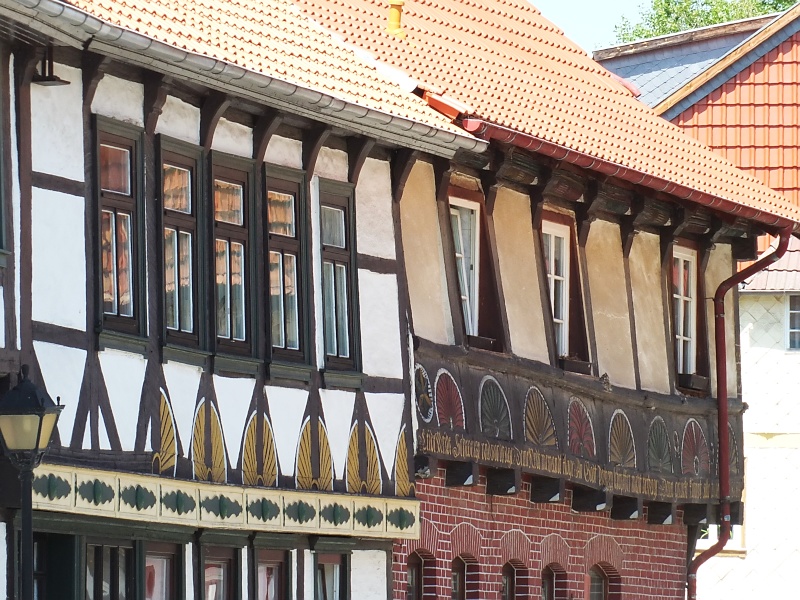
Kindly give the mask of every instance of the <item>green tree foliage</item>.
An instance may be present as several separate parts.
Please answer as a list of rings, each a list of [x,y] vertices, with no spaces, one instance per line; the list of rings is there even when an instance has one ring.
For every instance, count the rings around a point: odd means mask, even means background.
[[[785,10],[794,4],[796,0],[650,0],[649,6],[641,5],[640,22],[633,24],[626,17],[614,28],[618,42],[629,42],[735,20],[757,16]]]

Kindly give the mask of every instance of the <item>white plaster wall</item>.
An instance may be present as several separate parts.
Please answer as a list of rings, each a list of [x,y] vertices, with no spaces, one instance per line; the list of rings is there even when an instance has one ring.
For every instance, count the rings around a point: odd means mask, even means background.
[[[362,361],[363,372],[369,375],[393,378],[402,378],[403,374],[399,320],[398,291],[397,278],[392,274],[379,274],[359,268],[358,278],[359,284],[359,304],[361,329]]]
[[[188,457],[191,446],[191,435],[200,380],[202,373],[201,368],[174,361],[169,361],[162,366],[177,429],[184,456]]]
[[[200,144],[200,109],[172,96],[167,96],[166,100],[156,126],[156,132],[193,144]]]
[[[94,113],[142,127],[144,126],[143,113],[144,90],[142,84],[111,76],[106,74],[98,84],[92,103],[91,111]]]
[[[252,129],[241,124],[233,122],[223,118],[220,118],[214,133],[211,149],[247,158],[251,158],[253,153],[253,142]]]
[[[336,477],[341,479],[344,474],[355,401],[355,393],[341,390],[319,389],[320,396],[324,414],[324,419],[327,431]]]
[[[326,147],[321,147],[314,169],[314,174],[320,177],[344,182],[348,181],[348,157],[346,152]]]
[[[548,363],[549,357],[545,333],[544,312],[541,301],[540,286],[529,196],[500,187],[497,194],[493,216],[499,265],[513,353],[519,356]]]
[[[304,554],[304,569],[302,575],[304,579],[304,600],[316,600],[315,595],[315,579],[314,558],[313,553],[309,550],[303,550]]]
[[[189,543],[185,545],[185,568],[184,585],[185,599],[188,600],[195,598],[194,589],[194,583],[195,579],[194,572],[194,543]]]
[[[302,141],[291,139],[276,135],[273,135],[270,139],[265,156],[265,162],[277,165],[298,169],[302,169]]]
[[[400,205],[403,248],[415,334],[421,337],[440,344],[452,344],[454,339],[444,266],[444,260],[435,189],[433,168],[430,164],[418,161],[412,168],[406,183]]]
[[[269,386],[265,386],[265,393],[267,397],[281,474],[286,475],[293,475],[295,471],[295,462],[297,445],[303,418],[309,394],[307,390]]]
[[[14,268],[17,275],[14,279],[14,295],[15,301],[13,309],[16,321],[16,348],[21,348],[21,332],[20,309],[21,303],[20,278],[20,265],[21,255],[20,234],[21,230],[20,221],[20,188],[19,179],[16,116],[16,110],[10,110],[10,138],[11,174],[10,172],[12,195],[12,213],[14,256]],[[14,85],[10,85],[10,106],[14,107],[16,102]],[[9,60],[9,81],[14,81],[14,60]]]
[[[709,257],[705,273],[706,297],[712,299],[720,283],[733,275],[733,269],[730,249],[729,245],[718,244],[714,246]],[[736,357],[734,349],[736,341],[735,330],[735,316],[734,293],[732,289],[726,294],[725,301],[726,327],[726,345],[729,350],[727,354],[727,377],[728,397],[737,397],[738,380]],[[713,302],[707,299],[705,303],[708,334],[709,362],[711,381],[712,395],[716,396],[717,392],[716,371],[716,364]]]
[[[238,464],[245,426],[256,381],[252,378],[231,378],[214,375],[213,378],[224,434],[225,443],[228,455],[234,467]]]
[[[142,355],[114,350],[105,350],[98,353],[105,384],[114,417],[114,421],[123,451],[133,451],[135,442],[141,394],[147,364],[147,360]],[[105,430],[101,430],[101,435],[105,434]]]
[[[83,331],[86,329],[86,258],[84,234],[84,199],[57,192],[32,188],[32,302],[32,319]]]
[[[640,232],[634,238],[629,258],[630,272],[640,380],[641,388],[667,394],[671,392],[668,371],[668,349],[672,349],[672,343],[667,337],[664,322],[663,286],[660,253],[660,240],[657,235]]]
[[[46,342],[34,341],[33,345],[47,392],[55,400],[59,396],[64,407],[57,425],[62,445],[69,446],[71,440],[84,373],[86,360],[86,350],[67,347]]]
[[[405,398],[404,394],[379,393],[365,393],[365,398],[369,411],[373,428],[380,450],[384,466],[390,475],[393,471],[395,458],[405,403]]]
[[[55,63],[54,72],[58,77],[70,81],[72,85],[62,86],[31,85],[31,115],[32,167],[34,171],[46,173],[82,182],[84,181],[84,149],[82,99],[82,78],[80,70]]]
[[[351,596],[360,600],[387,600],[387,559],[386,552],[379,550],[353,550],[351,557]]]
[[[357,239],[357,252],[393,260],[396,256],[392,208],[393,204],[391,188],[390,162],[367,158],[361,171],[356,189]]]
[[[621,239],[618,225],[600,220],[592,222],[586,246],[589,285],[596,337],[599,373],[608,372],[611,383],[631,389],[635,388],[635,380],[631,334],[622,251]]]

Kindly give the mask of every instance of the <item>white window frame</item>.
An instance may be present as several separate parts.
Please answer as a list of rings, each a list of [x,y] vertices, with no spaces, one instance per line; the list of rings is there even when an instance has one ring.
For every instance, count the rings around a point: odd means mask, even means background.
[[[674,246],[670,266],[672,309],[673,342],[676,349],[676,371],[680,374],[692,374],[696,372],[697,346],[697,313],[698,309],[697,286],[698,273],[697,254],[695,250],[680,246]],[[691,265],[690,270],[688,295],[682,288],[682,278],[677,282],[672,281],[674,270],[673,263],[677,259],[682,263],[687,262]],[[678,332],[677,326],[683,323],[682,313],[680,320],[674,312],[674,306],[676,298],[681,300],[682,311],[686,302],[690,302],[690,319],[689,323],[690,335],[686,335],[685,331]],[[688,372],[683,369],[683,341],[688,341],[690,353]],[[679,294],[672,292],[672,285],[678,284]],[[683,272],[683,263],[679,272]]]
[[[460,224],[462,217],[462,211],[471,211],[474,221],[474,231],[472,249],[472,258],[471,269],[462,274],[464,282],[471,281],[472,285],[473,297],[469,295],[468,290],[461,290],[461,278],[457,275],[462,311],[466,333],[473,336],[478,335],[478,317],[480,270],[480,222],[481,216],[479,203],[452,196],[449,199],[449,214],[458,218]],[[458,255],[454,256],[457,270],[459,264]],[[467,268],[466,261],[461,262]],[[459,236],[462,230],[459,226]],[[452,226],[449,226],[452,234]],[[454,239],[454,251],[456,244]],[[463,249],[463,239],[461,245]],[[465,311],[465,302],[467,307]]]
[[[555,330],[555,323],[560,322],[562,326],[560,336],[556,335],[556,350],[558,356],[569,356],[569,312],[570,306],[571,240],[571,231],[570,226],[543,219],[541,226],[543,252],[547,255],[545,251],[545,234],[550,236],[551,246],[548,250],[550,256],[554,256],[554,239],[559,238],[563,239],[564,257],[564,275],[558,276],[551,272],[549,266],[545,260],[545,266],[551,313]],[[563,317],[559,322],[556,318],[554,286],[553,282],[557,277],[561,279],[564,285],[561,301],[561,313]]]
[[[800,294],[786,294],[785,311],[785,325],[784,329],[785,335],[785,347],[787,351],[794,352],[800,351],[800,346],[796,347],[791,347],[791,333],[800,333],[800,329],[791,329],[791,314],[800,314],[800,310],[793,311],[791,308],[791,297],[800,297]]]

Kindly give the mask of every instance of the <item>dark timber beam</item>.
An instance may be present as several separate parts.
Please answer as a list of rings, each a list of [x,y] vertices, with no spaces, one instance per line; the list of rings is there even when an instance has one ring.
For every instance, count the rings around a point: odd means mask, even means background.
[[[376,143],[374,139],[362,136],[347,138],[348,170],[348,181],[354,185],[357,184],[359,176],[367,157]]]
[[[653,525],[669,525],[676,522],[676,508],[674,504],[662,502],[649,502],[647,505],[647,523]]]
[[[278,110],[269,108],[259,118],[253,130],[253,158],[258,166],[264,161],[267,149],[271,138],[285,118]]]
[[[594,489],[579,485],[574,485],[572,492],[572,510],[579,512],[597,512],[602,511],[608,508],[613,504],[611,495],[605,491]]]
[[[93,101],[97,87],[105,74],[105,70],[110,62],[110,58],[91,52],[84,52],[82,58],[82,71],[83,101],[85,106],[90,107]]]
[[[201,109],[200,124],[200,144],[206,151],[210,150],[212,143],[215,130],[218,124],[219,120],[230,105],[231,101],[227,95],[221,92],[213,91],[206,99]]]
[[[144,102],[143,104],[144,112],[145,135],[149,136],[153,135],[164,106],[172,79],[162,74],[150,72],[145,75],[144,82]]]
[[[633,497],[614,495],[611,511],[611,518],[615,520],[634,520],[639,518],[643,513],[643,503],[642,499]]]
[[[303,168],[310,177],[313,173],[318,156],[321,149],[330,134],[330,128],[324,126],[320,126],[307,131],[303,139],[302,150]]]
[[[404,190],[404,188],[413,166],[420,157],[420,152],[406,148],[401,148],[395,152],[394,156],[391,162],[391,172],[392,196],[395,202],[399,202]]]

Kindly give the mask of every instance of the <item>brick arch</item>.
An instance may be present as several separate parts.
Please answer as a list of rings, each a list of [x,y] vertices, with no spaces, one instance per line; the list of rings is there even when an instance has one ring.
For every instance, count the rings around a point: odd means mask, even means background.
[[[587,573],[592,566],[596,565],[600,565],[607,574],[619,576],[622,570],[624,559],[624,553],[621,547],[613,537],[608,535],[597,535],[588,541],[584,549],[585,569]]]
[[[478,529],[469,523],[462,523],[454,528],[450,533],[450,541],[452,556],[453,558],[458,557],[479,561],[481,556],[482,537]]]
[[[540,545],[541,565],[542,569],[549,566],[555,570],[559,569],[565,572],[569,565],[570,549],[568,543],[558,533],[551,533],[542,539]]]
[[[500,564],[510,563],[521,566],[526,568],[530,566],[531,544],[530,540],[521,530],[513,530],[505,533],[500,540]]]
[[[438,530],[428,519],[420,518],[420,539],[408,540],[407,551],[407,555],[416,552],[422,556],[427,555],[433,557],[437,555],[439,548],[440,538],[440,534]]]

